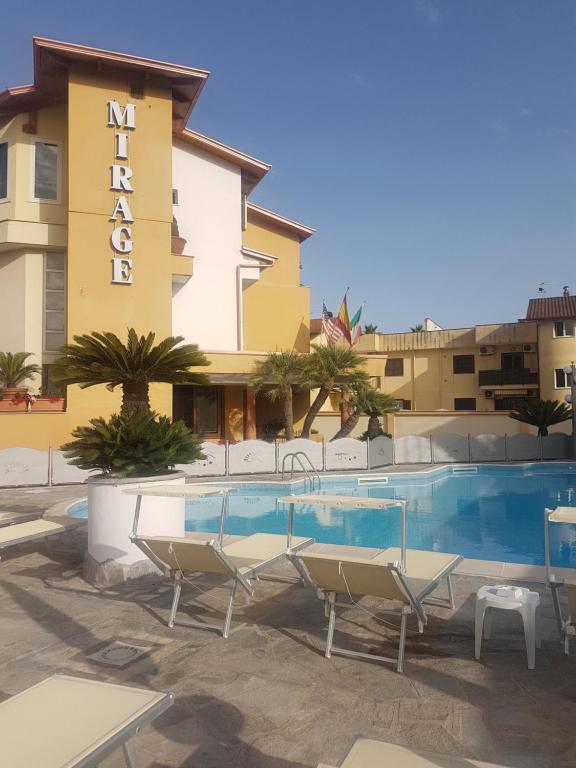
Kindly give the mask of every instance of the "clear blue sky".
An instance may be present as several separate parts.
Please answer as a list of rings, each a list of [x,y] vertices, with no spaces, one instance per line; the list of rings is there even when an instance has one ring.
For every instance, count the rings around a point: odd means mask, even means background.
[[[312,314],[319,314],[323,297],[336,312],[345,287],[350,286],[350,310],[365,300],[365,319],[388,331],[401,331],[429,316],[445,327],[513,320],[524,315],[527,300],[544,280],[549,295],[558,295],[566,283],[576,292],[576,105],[576,3],[570,0],[210,0],[177,2],[142,0],[20,1],[4,12],[0,48],[0,89],[32,81],[31,39],[34,34],[157,58],[213,71],[191,120],[190,126],[273,164],[273,169],[252,195],[252,200],[319,229],[303,248],[303,281],[312,287]]]

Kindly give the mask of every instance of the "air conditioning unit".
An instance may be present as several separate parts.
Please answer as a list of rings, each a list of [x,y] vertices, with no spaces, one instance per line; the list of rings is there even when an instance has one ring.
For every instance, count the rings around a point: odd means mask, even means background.
[[[479,350],[479,354],[482,355],[490,355],[494,354],[495,348],[494,350],[494,346],[480,346]]]
[[[523,347],[523,352],[528,353],[532,353],[536,351],[536,345],[534,344],[524,344]]]
[[[490,390],[485,390],[484,395],[486,399],[493,399],[494,397],[494,391]]]

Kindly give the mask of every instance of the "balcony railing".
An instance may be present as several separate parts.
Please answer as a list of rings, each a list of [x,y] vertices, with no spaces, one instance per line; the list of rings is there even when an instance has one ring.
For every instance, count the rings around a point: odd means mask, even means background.
[[[491,370],[479,371],[479,386],[495,386],[518,385],[538,385],[538,373],[525,369],[514,369],[512,370]]]

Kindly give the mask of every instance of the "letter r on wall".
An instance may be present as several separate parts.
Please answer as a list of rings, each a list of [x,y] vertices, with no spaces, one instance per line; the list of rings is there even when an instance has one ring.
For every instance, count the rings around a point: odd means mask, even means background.
[[[113,190],[120,191],[133,192],[133,189],[129,179],[132,177],[132,170],[130,167],[121,165],[111,165],[111,187]]]

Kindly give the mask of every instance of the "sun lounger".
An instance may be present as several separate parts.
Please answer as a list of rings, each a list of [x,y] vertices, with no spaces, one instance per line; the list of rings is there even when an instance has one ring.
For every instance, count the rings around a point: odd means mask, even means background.
[[[20,513],[0,511],[0,527],[29,521],[40,517],[39,513]]]
[[[549,523],[576,525],[576,507],[558,507],[554,509],[545,509],[545,561],[547,585],[551,590],[558,631],[563,642],[565,652],[568,656],[570,649],[570,638],[576,636],[576,572],[573,570],[574,578],[569,579],[554,573],[551,561]],[[568,611],[567,618],[563,612],[560,597],[562,590],[566,596]],[[563,569],[565,573],[570,571]]]
[[[442,755],[426,751],[415,750],[405,747],[371,739],[358,738],[350,751],[340,764],[339,768],[494,768],[506,768],[504,766],[451,755]]]
[[[289,549],[286,536],[273,534],[255,534],[224,545],[220,547],[216,539],[204,540],[194,537],[180,537],[141,536],[133,533],[130,539],[167,575],[174,575],[174,597],[168,623],[169,628],[177,624],[220,631],[225,639],[229,634],[236,590],[239,585],[250,598],[253,594],[252,579],[261,576],[266,569],[311,543],[312,539],[304,537],[292,537]],[[176,618],[183,582],[188,574],[198,573],[220,575],[228,578],[231,583],[229,601],[223,626]]]
[[[119,748],[123,750],[125,763],[130,768],[135,768],[136,764],[132,753],[130,741],[137,732],[172,705],[174,698],[171,694],[57,674],[0,703],[1,764],[7,768],[91,768],[99,765],[110,754]]]
[[[294,555],[303,565],[311,583],[325,602],[325,610],[329,620],[325,654],[329,658],[332,653],[381,661],[395,663],[398,672],[402,673],[408,617],[412,614],[416,615],[419,631],[422,632],[427,620],[425,604],[453,608],[453,602],[450,575],[463,558],[459,555],[413,550],[406,550],[406,570],[402,572],[399,562],[400,549],[390,548],[378,551],[372,558],[355,557],[342,553],[341,547],[324,547],[322,552],[305,550]],[[338,603],[338,594],[347,596],[352,600],[354,596],[370,596],[401,603],[400,635],[398,656],[394,658],[358,652],[337,647],[333,645],[337,606],[350,607],[350,603]],[[448,592],[447,598],[431,597],[433,593],[445,579]]]
[[[84,520],[71,518],[63,516],[52,518],[38,518],[28,522],[18,523],[0,528],[0,550],[13,546],[37,540],[41,540],[73,530],[84,523]]]

